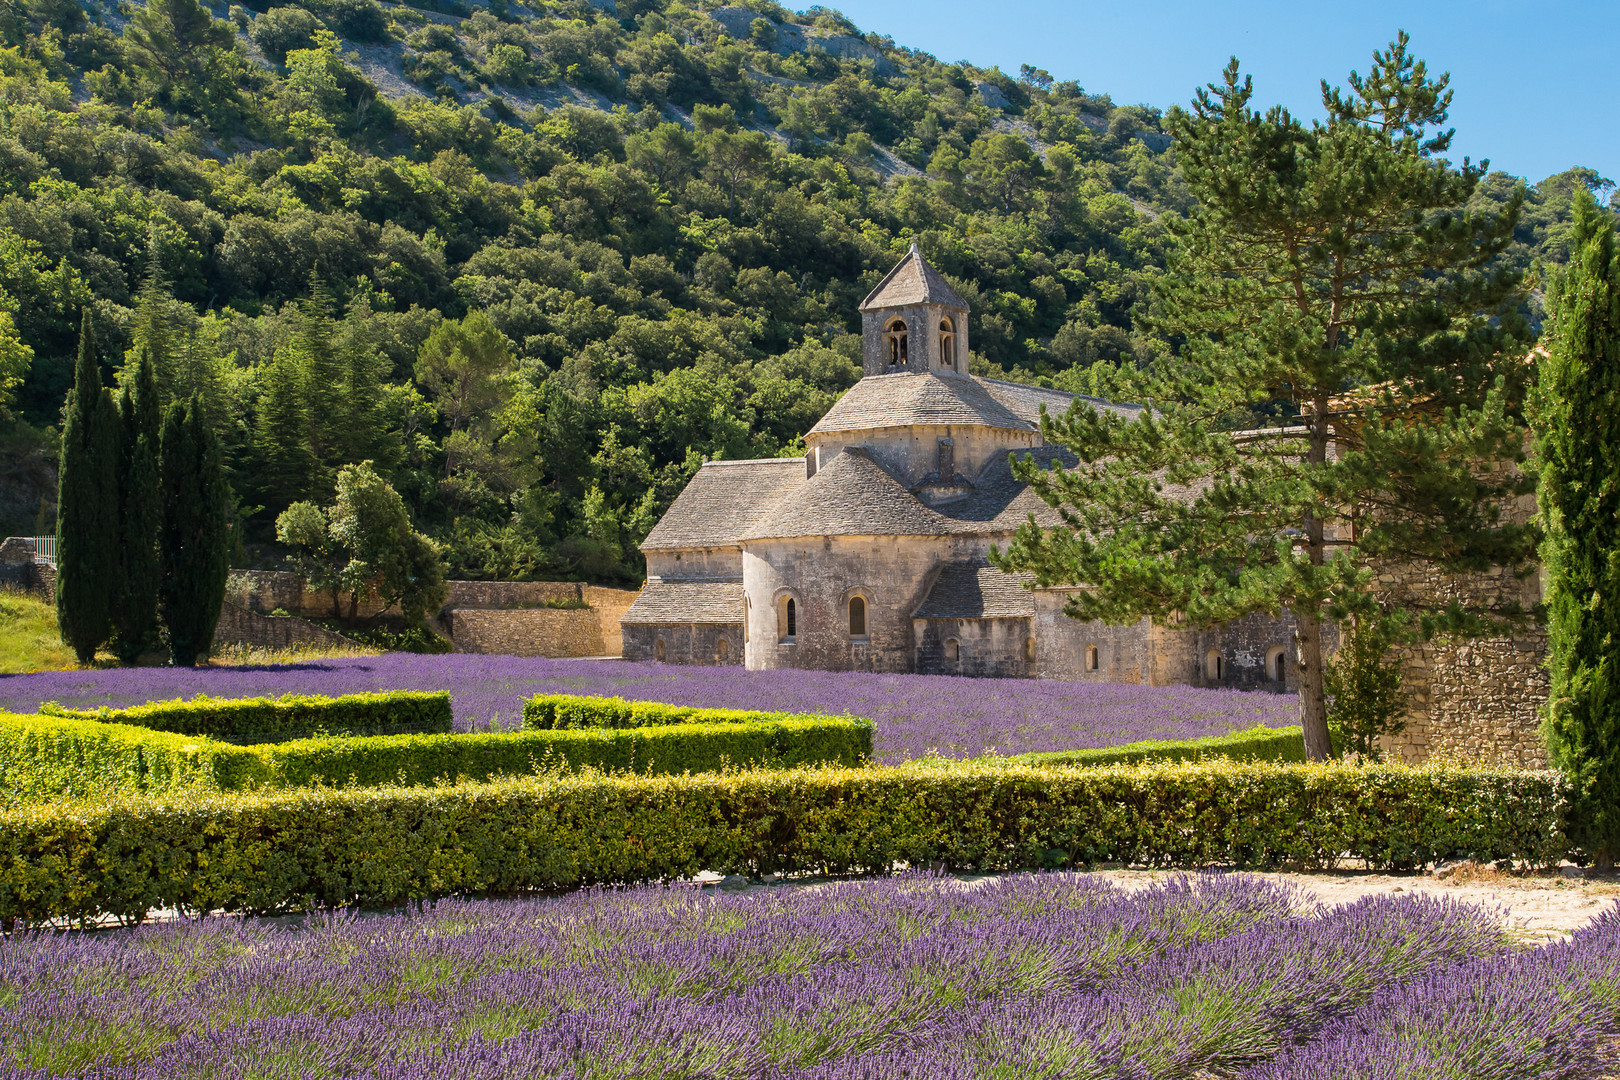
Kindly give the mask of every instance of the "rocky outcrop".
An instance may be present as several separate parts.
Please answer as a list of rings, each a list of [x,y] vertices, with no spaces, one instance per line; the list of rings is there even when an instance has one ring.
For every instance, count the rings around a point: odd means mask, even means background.
[[[709,17],[721,25],[729,36],[738,39],[752,38],[754,21],[762,20],[769,25],[771,33],[770,47],[780,55],[817,50],[842,59],[872,60],[879,75],[895,74],[896,67],[881,51],[857,37],[838,34],[824,35],[811,28],[792,23],[783,23],[741,6],[729,5],[710,11]]]

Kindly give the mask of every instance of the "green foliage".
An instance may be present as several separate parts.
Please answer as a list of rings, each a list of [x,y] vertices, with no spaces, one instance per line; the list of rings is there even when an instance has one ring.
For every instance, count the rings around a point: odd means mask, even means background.
[[[159,608],[172,663],[190,667],[209,652],[223,601],[229,569],[231,494],[223,475],[219,445],[205,415],[200,394],[185,404],[176,401],[165,413],[160,436],[161,480],[161,531],[158,537],[160,568]]]
[[[0,291],[0,422],[10,418],[10,408],[13,403],[16,390],[23,382],[31,367],[34,359],[34,350],[20,339],[9,305],[9,299]]]
[[[215,699],[202,696],[193,699],[151,703],[122,709],[74,710],[46,702],[40,709],[45,715],[90,720],[240,743],[272,743],[307,738],[318,734],[373,733],[386,730],[448,734],[452,729],[451,699],[447,692],[391,691],[348,695],[332,698],[288,694],[276,699]]]
[[[1389,654],[1401,627],[1398,620],[1390,619],[1371,625],[1356,622],[1345,629],[1340,647],[1325,665],[1325,693],[1327,697],[1327,722],[1336,747],[1373,761],[1383,757],[1378,741],[1381,736],[1397,734],[1404,729],[1407,697],[1402,688],[1403,673],[1398,659],[1391,662]]]
[[[1613,223],[1585,192],[1578,198],[1568,267],[1554,276],[1548,302],[1553,319],[1549,348],[1541,364],[1536,415],[1541,475],[1539,502],[1548,531],[1543,550],[1548,579],[1551,688],[1545,726],[1554,759],[1570,773],[1574,790],[1571,834],[1603,867],[1612,866],[1620,854],[1620,429],[1620,252]]]
[[[311,48],[314,44],[314,34],[322,27],[321,20],[303,8],[291,6],[273,8],[254,18],[249,37],[272,63],[286,64],[289,50]]]
[[[249,786],[265,772],[262,762],[249,750],[135,726],[58,716],[0,715],[0,801],[9,806],[66,798],[104,798],[117,794],[127,794],[236,789]]]
[[[161,573],[157,543],[161,528],[161,499],[159,465],[160,413],[155,368],[149,354],[142,352],[132,383],[121,390],[118,400],[122,431],[118,475],[118,568],[113,650],[123,664],[131,664],[158,644],[158,595]]]
[[[1009,760],[1036,765],[1102,765],[1151,761],[1180,761],[1224,757],[1242,761],[1305,762],[1301,728],[1271,729],[1258,726],[1252,730],[1189,740],[1146,741],[1118,747],[1020,754]]]
[[[523,712],[523,728],[540,730],[591,729],[598,728],[621,729],[694,723],[760,723],[802,718],[787,714],[752,710],[709,708],[675,705],[650,701],[630,701],[621,698],[562,694],[540,694],[526,700]]]
[[[399,902],[449,894],[483,894],[676,879],[705,870],[752,874],[774,871],[887,872],[898,862],[963,870],[1008,870],[1107,861],[1158,866],[1320,866],[1355,857],[1376,868],[1408,868],[1459,856],[1547,865],[1564,857],[1564,782],[1557,773],[1430,766],[1241,764],[1217,761],[1090,768],[1037,767],[988,762],[674,776],[553,775],[433,788],[307,789],[265,794],[196,795],[27,806],[0,812],[0,918],[31,924],[53,918],[142,917],[153,908],[260,912]]]
[[[73,649],[81,665],[92,664],[96,650],[111,636],[112,602],[117,593],[119,511],[117,478],[121,424],[110,394],[102,385],[93,327],[87,311],[83,321],[74,386],[67,403],[62,437],[57,527],[57,607],[62,641]]]
[[[1082,465],[1068,473],[1020,463],[1017,473],[1069,517],[1050,533],[1026,524],[998,566],[1035,572],[1041,584],[1083,583],[1066,608],[1075,617],[1113,622],[1184,617],[1195,627],[1285,609],[1295,618],[1302,728],[1311,758],[1331,754],[1323,673],[1323,624],[1401,619],[1418,636],[1487,634],[1528,615],[1502,593],[1479,600],[1386,595],[1376,587],[1380,567],[1420,565],[1448,573],[1527,572],[1538,530],[1504,516],[1514,499],[1532,490],[1524,459],[1525,332],[1520,274],[1501,257],[1512,239],[1521,196],[1499,208],[1465,209],[1485,174],[1447,162],[1449,90],[1408,53],[1404,33],[1345,92],[1322,85],[1325,120],[1306,125],[1281,108],[1260,112],[1234,58],[1220,83],[1200,92],[1191,112],[1174,110],[1168,120],[1183,180],[1197,204],[1171,227],[1179,242],[1159,291],[1154,326],[1167,340],[1180,340],[1179,356],[1144,370],[1121,370],[1108,396],[1149,406],[1138,419],[1085,404],[1043,426],[1049,441],[1072,448]]]
[[[0,588],[0,675],[64,669],[70,667],[74,661],[74,653],[62,643],[55,606],[34,595]]]

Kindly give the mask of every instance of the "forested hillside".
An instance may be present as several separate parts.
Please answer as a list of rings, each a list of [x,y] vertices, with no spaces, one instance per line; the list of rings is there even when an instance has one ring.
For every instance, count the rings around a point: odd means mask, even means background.
[[[51,531],[56,433],[86,310],[111,384],[144,352],[154,358],[164,400],[199,393],[226,449],[246,558],[275,561],[274,517],[296,499],[329,502],[338,467],[369,458],[404,496],[418,527],[442,543],[453,576],[637,578],[636,544],[704,458],[801,454],[800,434],[858,377],[857,302],[915,238],[973,308],[974,371],[1084,390],[1095,363],[1149,363],[1172,353],[1132,325],[1169,243],[1163,219],[1187,206],[1160,115],[1027,68],[1016,78],[911,51],[819,7],[796,15],[767,0],[707,12],[675,0],[443,3],[431,9],[356,0],[206,9],[194,1],[0,0],[0,535]],[[1573,190],[1600,180],[1577,168],[1531,188],[1512,259],[1561,259]],[[1494,175],[1479,197],[1507,199],[1518,180]],[[1187,72],[1188,91],[1217,72]]]

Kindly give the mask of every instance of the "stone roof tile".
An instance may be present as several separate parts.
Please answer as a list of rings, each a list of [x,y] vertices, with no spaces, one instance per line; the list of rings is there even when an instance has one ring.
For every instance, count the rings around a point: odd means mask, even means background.
[[[1035,611],[1033,595],[1024,585],[1035,580],[1031,574],[1009,574],[985,563],[973,561],[946,563],[923,603],[912,615],[917,618],[1033,618]]]
[[[744,591],[741,582],[713,581],[648,582],[641,590],[620,622],[626,624],[741,624],[744,620]]]
[[[999,400],[977,379],[948,375],[903,373],[867,376],[844,394],[811,430],[810,435],[930,424],[941,425],[978,425],[1011,430],[1033,430],[1037,425],[1020,417]]]
[[[761,519],[742,539],[747,540],[816,536],[873,535],[944,536],[954,532],[951,521],[925,505],[868,455],[864,448],[847,448]]]
[[[773,510],[777,503],[805,484],[806,462],[800,458],[708,462],[697,472],[642,544],[641,550],[678,549],[731,546]]]
[[[1084,401],[1103,411],[1109,411],[1128,416],[1135,416],[1143,411],[1143,406],[1131,404],[1116,404],[1102,399],[1054,389],[982,378],[975,376],[974,380],[1013,414],[1038,429],[1040,406],[1044,404],[1049,414],[1055,417],[1063,415],[1076,400]]]
[[[936,270],[928,263],[914,243],[911,249],[881,281],[860,305],[860,311],[894,308],[924,303],[937,304],[965,311],[968,306]]]

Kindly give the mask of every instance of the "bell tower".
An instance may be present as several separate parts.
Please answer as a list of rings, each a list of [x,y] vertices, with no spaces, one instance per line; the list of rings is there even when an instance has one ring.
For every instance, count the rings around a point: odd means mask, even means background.
[[[893,374],[967,375],[968,310],[964,301],[923,257],[915,241],[908,252],[861,304],[864,372],[867,376]]]

